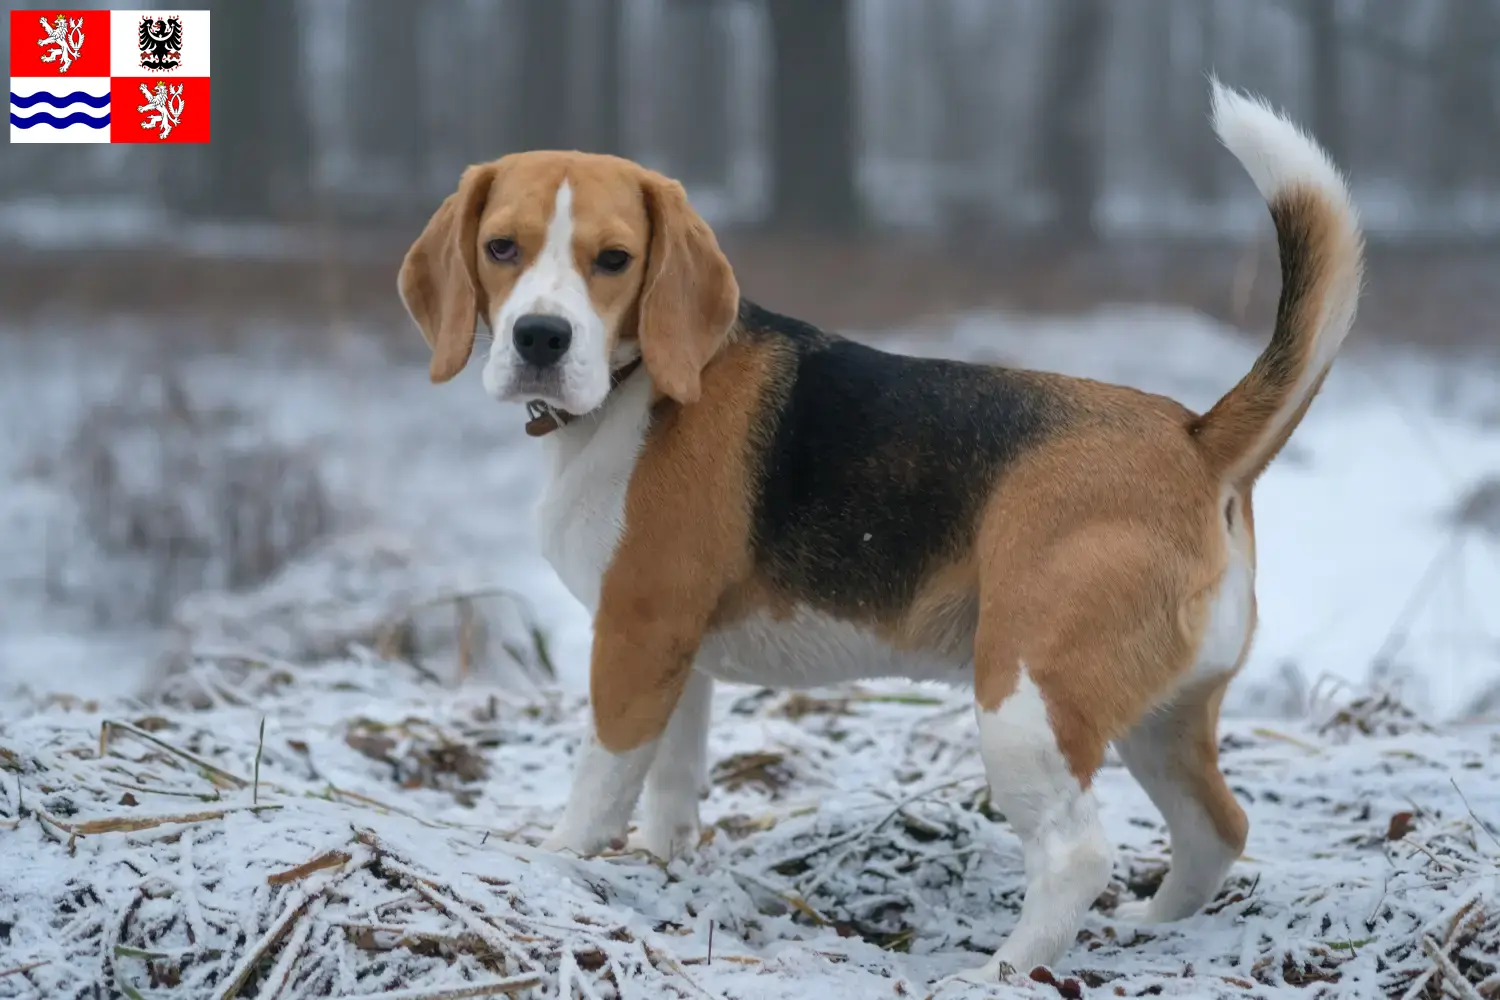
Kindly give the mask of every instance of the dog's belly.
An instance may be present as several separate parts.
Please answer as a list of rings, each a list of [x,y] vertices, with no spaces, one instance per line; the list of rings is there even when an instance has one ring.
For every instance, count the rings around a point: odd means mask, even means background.
[[[694,667],[719,680],[777,687],[812,687],[865,679],[894,677],[972,684],[972,646],[948,652],[897,649],[868,629],[801,606],[792,615],[776,619],[762,611],[704,637]]]

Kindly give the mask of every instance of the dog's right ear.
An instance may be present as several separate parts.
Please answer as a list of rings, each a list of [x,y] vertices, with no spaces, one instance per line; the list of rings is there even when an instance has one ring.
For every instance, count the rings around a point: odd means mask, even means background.
[[[498,171],[496,162],[466,168],[456,192],[445,199],[405,256],[399,273],[398,288],[404,304],[431,348],[430,378],[433,383],[447,382],[465,367],[473,349],[476,322],[481,315],[488,321],[488,302],[478,277],[477,258],[478,224]]]

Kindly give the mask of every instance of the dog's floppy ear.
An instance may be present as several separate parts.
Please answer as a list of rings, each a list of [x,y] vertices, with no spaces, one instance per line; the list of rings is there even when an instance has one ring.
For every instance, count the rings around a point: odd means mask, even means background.
[[[430,378],[434,383],[447,382],[465,367],[472,351],[477,318],[482,315],[488,320],[488,304],[478,277],[477,262],[478,223],[498,170],[497,163],[470,166],[463,174],[457,191],[445,199],[405,256],[400,270],[398,286],[403,302],[431,348]]]
[[[694,403],[700,396],[700,372],[721,346],[735,320],[739,305],[739,289],[732,269],[709,226],[690,205],[682,185],[648,170],[642,177],[643,193],[652,230],[639,311],[639,339],[644,362],[658,390],[682,404]]]

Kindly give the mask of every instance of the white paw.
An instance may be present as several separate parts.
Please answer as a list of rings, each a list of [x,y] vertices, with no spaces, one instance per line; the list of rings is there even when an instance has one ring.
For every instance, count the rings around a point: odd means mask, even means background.
[[[667,861],[693,853],[698,846],[701,829],[697,796],[692,793],[689,789],[677,788],[663,793],[649,788],[643,810],[644,815],[638,834],[632,837],[632,847],[646,850],[655,857]]]
[[[1151,900],[1127,900],[1118,903],[1114,910],[1113,917],[1116,922],[1127,924],[1146,926],[1162,922],[1156,915]]]
[[[988,985],[1005,984],[1018,985],[1031,982],[1026,977],[1019,973],[1009,964],[992,960],[984,966],[964,970],[949,976],[934,984],[933,997],[940,995],[945,988],[952,985]]]
[[[667,861],[692,854],[698,847],[701,829],[695,809],[691,816],[665,817],[646,817],[641,830],[631,837],[631,849],[644,849],[655,857]]]
[[[570,852],[581,857],[588,857],[598,854],[607,849],[623,849],[626,843],[624,831],[614,833],[577,829],[563,822],[541,844],[542,849],[554,852]]]

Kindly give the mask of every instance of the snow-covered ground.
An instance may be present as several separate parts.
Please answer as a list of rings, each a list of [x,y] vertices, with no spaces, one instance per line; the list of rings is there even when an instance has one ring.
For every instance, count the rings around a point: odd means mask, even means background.
[[[245,996],[479,996],[486,981],[540,975],[533,996],[924,997],[932,980],[972,964],[1013,924],[1022,886],[1015,841],[985,817],[963,694],[888,685],[794,699],[725,687],[712,743],[717,784],[703,811],[716,833],[698,858],[662,869],[641,859],[561,860],[528,846],[560,808],[582,707],[589,623],[540,558],[529,524],[541,460],[517,410],[487,402],[474,374],[434,389],[421,364],[395,367],[353,335],[332,364],[266,350],[184,358],[176,365],[195,400],[252,413],[267,437],[317,455],[340,519],[335,537],[252,594],[204,594],[186,603],[173,634],[98,624],[105,571],[85,541],[66,483],[69,440],[81,412],[141,369],[119,349],[130,329],[70,330],[61,325],[0,339],[0,711],[0,996],[74,996],[93,983],[146,997],[220,995],[237,980]],[[1057,975],[1077,977],[1086,995],[1269,996],[1318,985],[1326,996],[1439,995],[1443,962],[1477,982],[1497,972],[1482,949],[1500,946],[1500,733],[1490,692],[1500,676],[1500,522],[1456,528],[1450,516],[1469,492],[1500,473],[1500,382],[1495,368],[1354,352],[1342,359],[1290,448],[1257,488],[1260,639],[1228,706],[1223,763],[1252,817],[1251,843],[1220,906],[1179,926],[1140,934],[1114,922],[1104,898]],[[1192,314],[1140,309],[1062,320],[983,315],[882,340],[898,349],[1024,364],[1129,383],[1205,407],[1245,371],[1259,346]],[[450,615],[455,596],[514,594],[495,630],[524,636],[501,646],[535,667],[519,608],[535,616],[559,687],[527,687],[515,672],[427,657],[417,666],[379,664],[386,620]],[[1099,778],[1123,892],[1149,888],[1164,859],[1160,819],[1118,766]],[[1374,679],[1433,725],[1362,705],[1323,727]],[[201,654],[167,673],[161,658],[192,640]],[[1036,995],[1070,995],[1067,983],[1035,986]]]
[[[636,855],[579,860],[533,847],[559,807],[584,716],[580,698],[518,699],[501,687],[449,688],[412,670],[354,660],[315,667],[207,663],[164,704],[55,707],[6,721],[0,756],[0,974],[0,997],[78,997],[93,983],[139,997],[380,997],[384,1000],[491,995],[487,986],[533,984],[529,997],[858,999],[926,996],[943,977],[981,962],[1014,923],[1024,889],[1018,843],[986,812],[966,695],[891,685],[791,697],[742,689],[721,691],[711,741],[714,789],[702,806],[709,833],[694,858],[664,867]],[[1492,726],[1431,732],[1379,707],[1332,714],[1328,728],[1226,725],[1221,763],[1252,818],[1251,839],[1224,892],[1207,911],[1177,925],[1139,930],[1112,918],[1115,904],[1159,883],[1166,860],[1161,820],[1121,767],[1111,762],[1096,779],[1107,827],[1120,847],[1115,883],[1086,918],[1079,943],[1055,971],[1060,986],[944,989],[941,996],[1292,996],[1315,984],[1321,997],[1440,996],[1439,960],[1493,996],[1500,951],[1500,842],[1474,816],[1500,816],[1500,736]],[[212,708],[187,709],[206,681],[214,686]]]

